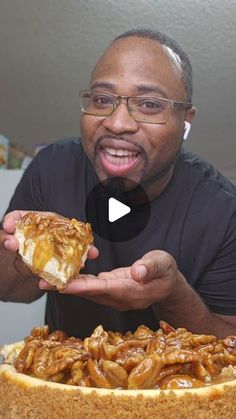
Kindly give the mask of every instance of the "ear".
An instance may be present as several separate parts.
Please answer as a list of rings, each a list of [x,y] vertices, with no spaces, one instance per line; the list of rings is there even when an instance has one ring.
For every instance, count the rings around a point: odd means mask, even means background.
[[[191,127],[191,122],[194,117],[196,112],[196,108],[194,107],[191,108],[186,111],[185,117],[184,126],[183,140],[187,140]]]
[[[196,108],[193,106],[185,111],[184,120],[190,123],[191,123],[193,119],[195,116],[196,112]]]

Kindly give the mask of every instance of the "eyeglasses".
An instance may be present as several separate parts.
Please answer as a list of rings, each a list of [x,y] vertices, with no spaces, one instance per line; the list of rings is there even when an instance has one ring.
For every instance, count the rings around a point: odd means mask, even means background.
[[[164,98],[156,97],[132,96],[121,96],[101,91],[91,90],[84,90],[80,92],[80,98],[81,110],[83,113],[95,116],[107,117],[111,115],[114,110],[120,105],[121,100],[125,101],[128,110],[136,122],[140,122],[154,124],[159,124],[164,123],[167,121],[172,110],[177,109],[187,109],[192,107],[192,103],[188,102],[182,102]]]

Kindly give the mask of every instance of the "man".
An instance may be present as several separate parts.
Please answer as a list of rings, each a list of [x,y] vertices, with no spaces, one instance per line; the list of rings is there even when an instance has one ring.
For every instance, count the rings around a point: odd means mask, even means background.
[[[158,320],[163,319],[177,327],[185,327],[194,332],[215,334],[219,336],[236,334],[236,203],[235,188],[209,164],[182,150],[182,143],[196,111],[191,104],[192,94],[191,66],[187,56],[175,42],[162,34],[146,30],[135,30],[126,33],[113,41],[94,68],[91,78],[89,91],[82,91],[81,143],[75,139],[53,144],[39,153],[25,173],[12,199],[3,223],[1,257],[1,277],[0,296],[3,301],[32,302],[48,290],[46,320],[51,329],[61,329],[72,335],[87,336],[100,323],[107,329],[125,331],[134,329],[140,324],[145,324],[153,329],[158,328]],[[38,282],[28,270],[13,263],[18,245],[13,235],[16,221],[28,210],[47,211],[86,220],[86,199],[98,182],[108,182],[117,178],[125,178],[123,186],[126,190],[132,190],[132,184],[141,184],[150,200],[150,217],[146,227],[134,237],[126,241],[110,241],[97,234],[94,240],[97,248],[91,247],[86,267],[79,278],[72,281],[63,292],[56,292],[44,281]],[[96,195],[93,203],[97,218],[96,224],[100,222],[99,199]],[[141,202],[139,216],[126,228],[131,228],[142,219],[143,206]]]

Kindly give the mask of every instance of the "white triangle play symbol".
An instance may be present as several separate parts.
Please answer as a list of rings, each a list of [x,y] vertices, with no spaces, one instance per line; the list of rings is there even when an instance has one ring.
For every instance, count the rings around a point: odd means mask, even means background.
[[[131,212],[131,208],[114,198],[109,198],[108,205],[108,218],[110,222],[113,222],[121,218],[130,212]]]

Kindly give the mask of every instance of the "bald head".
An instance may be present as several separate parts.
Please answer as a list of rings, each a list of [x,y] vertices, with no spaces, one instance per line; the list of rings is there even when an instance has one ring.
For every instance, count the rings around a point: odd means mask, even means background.
[[[187,96],[186,87],[183,78],[183,73],[181,63],[179,56],[168,47],[152,39],[148,38],[134,36],[119,38],[115,40],[111,43],[97,63],[92,74],[90,87],[94,88],[98,87],[104,90],[115,88],[127,95],[127,89],[133,85],[133,95],[146,94],[144,93],[159,95],[173,100],[188,101]]]
[[[186,90],[187,99],[190,103],[192,100],[193,89],[192,74],[192,68],[190,60],[187,54],[182,48],[176,41],[165,34],[161,32],[149,29],[143,28],[133,29],[126,32],[115,38],[113,42],[120,39],[132,37],[133,36],[141,38],[144,38],[156,41],[163,46],[175,62],[181,66],[183,82]]]

